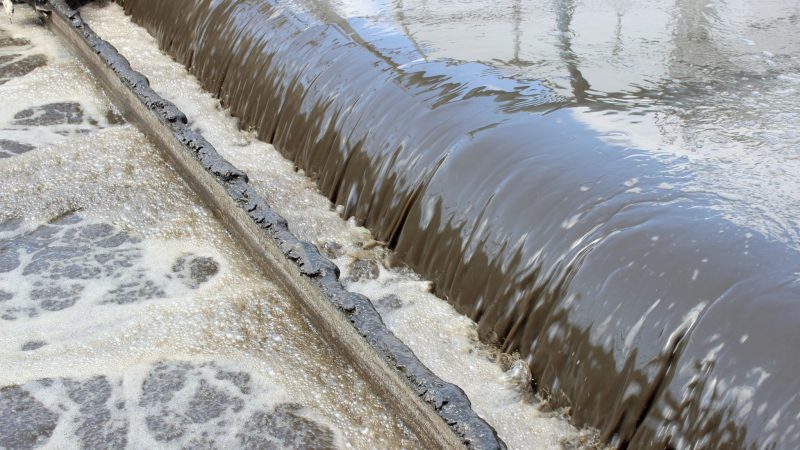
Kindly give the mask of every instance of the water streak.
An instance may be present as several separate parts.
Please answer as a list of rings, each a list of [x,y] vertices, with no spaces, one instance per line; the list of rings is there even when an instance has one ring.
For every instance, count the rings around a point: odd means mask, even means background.
[[[703,170],[661,156],[612,130],[604,130],[580,111],[614,112],[613,101],[591,110],[594,95],[571,40],[575,2],[560,2],[554,46],[567,68],[567,82],[559,90],[546,81],[509,77],[494,65],[424,56],[407,36],[363,20],[347,19],[323,2],[226,1],[164,2],[124,0],[122,5],[242,121],[313,177],[324,194],[393,248],[407,264],[433,281],[436,292],[479,323],[482,336],[528,358],[538,390],[549,393],[555,405],[571,404],[576,423],[598,426],[612,443],[640,448],[701,442],[710,446],[797,445],[800,432],[793,424],[800,407],[796,362],[786,357],[800,340],[795,321],[800,259],[795,248],[760,225],[730,212],[737,196],[704,182]],[[778,227],[794,233],[791,223]]]

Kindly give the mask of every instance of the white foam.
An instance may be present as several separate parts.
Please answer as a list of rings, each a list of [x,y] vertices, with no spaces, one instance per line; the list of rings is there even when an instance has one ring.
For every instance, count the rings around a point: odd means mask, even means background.
[[[86,69],[76,64],[67,50],[58,44],[52,33],[42,25],[34,11],[27,7],[20,6],[16,8],[14,24],[2,24],[2,29],[12,36],[30,41],[29,45],[0,48],[0,52],[7,55],[19,55],[17,59],[39,55],[46,57],[47,65],[36,69],[22,77],[11,78],[8,82],[2,85],[2,99],[14,99],[10,102],[4,100],[0,108],[0,128],[3,138],[34,145],[44,145],[56,143],[66,134],[85,132],[89,129],[108,126],[106,112],[112,109],[104,94],[97,90],[86,73]],[[37,127],[36,132],[30,132],[31,126],[17,124],[14,116],[22,110],[52,103],[79,103],[84,111],[82,121],[75,123],[60,123],[45,127]]]
[[[236,243],[157,153],[141,132],[132,126],[101,121],[93,126],[85,117],[103,117],[112,107],[84,69],[60,47],[52,34],[24,19],[33,13],[20,4],[13,27],[0,26],[12,34],[25,34],[32,42],[30,51],[47,53],[48,64],[0,86],[0,98],[21,99],[0,104],[0,138],[35,144],[36,149],[0,160],[0,256],[10,258],[0,263],[0,314],[11,314],[0,322],[0,386],[20,385],[15,392],[32,397],[59,418],[51,437],[40,442],[57,449],[80,447],[79,406],[67,399],[66,385],[102,376],[114,387],[111,404],[123,402],[125,411],[112,413],[117,423],[128,423],[127,440],[130,447],[176,448],[207,432],[219,446],[230,447],[252,411],[269,409],[288,402],[303,405],[291,413],[331,429],[337,446],[349,448],[383,448],[419,446],[401,422],[355,371],[314,330],[288,295],[256,269]],[[157,443],[144,417],[153,412],[139,404],[143,380],[163,361],[190,361],[195,367],[185,397],[203,381],[214,384],[206,363],[248,373],[257,395],[244,396],[240,413],[229,408],[221,417],[228,424],[187,425],[185,436]],[[57,123],[14,126],[18,111],[55,102],[76,102],[84,113],[85,132],[74,133]],[[185,410],[189,396],[166,406]],[[36,289],[60,289],[60,294],[35,295]],[[0,402],[13,402],[12,391],[2,390]],[[0,440],[10,438],[15,429],[0,429]],[[45,305],[47,300],[68,298],[67,304]],[[101,240],[116,237],[124,242]]]
[[[117,5],[101,8],[89,6],[82,9],[83,16],[99,35],[111,43],[130,60],[132,66],[147,76],[153,88],[184,111],[192,122],[226,159],[247,172],[254,187],[287,219],[292,232],[326,250],[342,270],[342,276],[348,289],[365,294],[374,301],[388,327],[413,350],[418,357],[440,377],[458,385],[467,393],[476,411],[496,428],[501,438],[512,448],[560,448],[563,441],[576,439],[589,433],[577,430],[558,414],[543,412],[537,404],[538,400],[527,391],[529,383],[521,382],[520,363],[502,366],[492,350],[478,343],[475,323],[455,311],[448,303],[429,292],[430,283],[407,270],[386,268],[394,257],[363,228],[341,218],[336,207],[320,194],[312,180],[294,170],[294,164],[283,158],[271,145],[258,141],[253,134],[238,130],[237,124],[183,67],[158,50],[157,43],[145,30],[131,23]],[[351,267],[355,261],[372,261],[368,267],[378,269],[378,279],[352,279]],[[371,273],[362,266],[358,273]]]

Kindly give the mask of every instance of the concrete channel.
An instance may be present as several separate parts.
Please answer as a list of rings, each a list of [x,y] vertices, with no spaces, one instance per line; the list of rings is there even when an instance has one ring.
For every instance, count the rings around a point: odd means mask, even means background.
[[[43,142],[50,155],[35,155],[35,145],[4,139],[3,150],[13,164],[3,165],[3,286],[29,282],[15,277],[39,273],[30,293],[0,291],[7,326],[0,339],[10,350],[2,357],[8,365],[0,383],[0,446],[8,448],[145,446],[164,441],[192,446],[202,441],[212,447],[232,444],[256,449],[271,445],[307,448],[349,447],[506,448],[494,429],[474,411],[463,389],[436,376],[384,323],[369,298],[344,288],[338,267],[309,242],[294,236],[286,222],[248,182],[248,175],[224,159],[177,107],[150,88],[149,81],[81,19],[80,14],[61,0],[36,2],[37,13],[18,5],[16,28],[37,22],[41,13],[46,23],[89,70],[104,92],[90,109],[68,100],[14,113],[15,133],[31,132],[23,123],[50,125],[55,136],[70,135],[70,142],[56,149]],[[55,83],[27,94],[34,103],[59,90],[92,91],[71,82],[87,80],[77,67],[59,67],[37,82]],[[16,304],[22,296],[34,300],[36,290],[61,293],[60,302],[41,301],[35,306]],[[21,56],[18,73],[25,74],[37,67],[35,57]],[[279,305],[248,302],[242,298],[266,298]],[[211,343],[207,333],[223,333],[223,340]],[[47,315],[68,310],[67,320]],[[223,308],[222,323],[210,308]],[[284,374],[275,375],[274,366],[285,364]],[[238,287],[251,283],[259,287],[253,292]],[[161,158],[139,148],[157,148]],[[124,252],[127,259],[116,266],[112,263]],[[179,308],[164,301],[185,301]],[[9,37],[9,45],[26,45]],[[61,342],[49,342],[54,335],[62,336]],[[304,374],[293,381],[291,371]],[[159,261],[171,256],[171,266]]]

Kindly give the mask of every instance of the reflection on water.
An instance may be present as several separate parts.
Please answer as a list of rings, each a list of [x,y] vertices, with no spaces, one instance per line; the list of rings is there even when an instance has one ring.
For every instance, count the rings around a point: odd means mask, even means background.
[[[788,357],[800,343],[798,316],[800,257],[796,243],[796,190],[788,175],[794,173],[793,96],[781,94],[794,80],[790,7],[763,5],[755,13],[736,3],[676,4],[558,2],[554,3],[427,2],[415,3],[245,0],[178,2],[125,0],[124,9],[157,38],[163,49],[188,68],[236,117],[312,177],[343,214],[370,228],[401,260],[433,282],[434,291],[478,323],[480,336],[519,353],[530,365],[536,387],[555,405],[569,405],[576,424],[597,426],[607,441],[628,448],[665,448],[699,441],[710,447],[797,446],[800,381],[796,358]],[[766,32],[757,26],[770,14],[787,18]],[[764,42],[775,31],[790,41],[770,48]],[[398,303],[386,297],[379,303],[384,312]]]
[[[521,360],[509,370],[507,358],[495,358],[496,351],[487,351],[477,340],[475,324],[454,310],[449,304],[430,293],[430,284],[402,268],[387,268],[388,252],[374,240],[368,231],[343,220],[333,209],[329,200],[320,194],[313,182],[300,172],[272,146],[256,139],[253,133],[238,129],[237,120],[220,106],[179,63],[158,51],[158,43],[143,28],[135,26],[119,7],[111,6],[102,8],[90,6],[81,9],[81,15],[101,37],[116,47],[131,63],[132,67],[146,75],[152,87],[186,113],[193,128],[199,129],[224,157],[248,174],[250,182],[289,223],[293,233],[314,243],[343,270],[341,278],[349,290],[367,295],[374,303],[389,329],[407,344],[422,361],[443,379],[459,386],[469,397],[475,411],[492,425],[509,448],[529,448],[534,441],[537,449],[561,449],[564,442],[590,442],[594,437],[591,432],[575,430],[560,414],[542,410],[536,402],[528,401],[530,373]]]
[[[394,46],[393,51],[380,51],[412,66],[445,59],[456,65],[484,64],[480,69],[459,70],[454,82],[481,82],[518,95],[536,95],[540,101],[545,87],[552,107],[571,107],[575,118],[602,133],[615,145],[643,149],[671,163],[677,170],[690,169],[696,176],[686,189],[708,191],[719,196],[717,204],[731,219],[756,227],[775,238],[800,246],[800,182],[794,174],[800,173],[800,56],[800,3],[783,0],[770,0],[766,2],[677,0],[661,2],[638,0],[509,0],[497,2],[432,0],[362,1],[333,0],[329,3],[358,33],[366,35],[374,45]],[[375,44],[376,29],[385,37]],[[486,81],[486,71],[500,82]]]

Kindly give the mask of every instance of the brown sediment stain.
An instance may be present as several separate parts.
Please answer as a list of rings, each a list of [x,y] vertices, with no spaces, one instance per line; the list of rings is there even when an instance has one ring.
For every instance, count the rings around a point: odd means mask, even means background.
[[[482,336],[529,360],[537,388],[557,407],[570,405],[575,423],[599,427],[607,442],[634,448],[661,448],[694,442],[710,447],[744,448],[756,443],[789,448],[799,445],[800,367],[792,355],[800,340],[797,322],[800,258],[795,250],[727,220],[715,207],[714,195],[659,187],[665,184],[682,187],[693,175],[673,168],[636,149],[612,146],[562,108],[563,100],[543,89],[537,93],[495,92],[480,88],[481,80],[456,62],[425,61],[404,66],[361,39],[343,19],[317,17],[265,1],[172,1],[125,0],[118,3],[159,40],[163,49],[180,61],[241,120],[308,173],[316,174],[321,191],[372,230],[377,240],[388,242],[405,262],[434,282],[437,292],[478,322]]]

